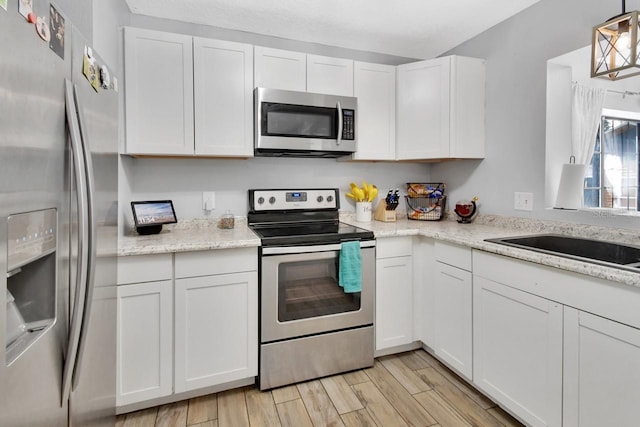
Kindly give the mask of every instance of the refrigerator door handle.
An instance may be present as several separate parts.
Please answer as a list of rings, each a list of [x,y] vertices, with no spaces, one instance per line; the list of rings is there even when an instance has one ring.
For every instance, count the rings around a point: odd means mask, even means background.
[[[89,134],[86,128],[86,121],[84,115],[84,111],[78,98],[76,85],[74,85],[75,102],[78,119],[85,169],[85,177],[87,186],[86,201],[86,210],[88,229],[88,253],[84,308],[81,322],[81,326],[77,356],[73,374],[73,391],[77,387],[86,346],[92,305],[95,277],[97,239],[95,219],[95,191],[94,172],[93,165],[89,143]]]
[[[88,238],[89,228],[87,210],[87,185],[85,173],[85,158],[81,141],[81,137],[73,85],[67,78],[65,82],[65,94],[66,114],[71,143],[71,148],[76,185],[78,212],[78,255],[74,306],[69,329],[69,337],[63,373],[61,405],[68,401],[71,390],[72,380],[78,348],[85,302],[89,254]]]

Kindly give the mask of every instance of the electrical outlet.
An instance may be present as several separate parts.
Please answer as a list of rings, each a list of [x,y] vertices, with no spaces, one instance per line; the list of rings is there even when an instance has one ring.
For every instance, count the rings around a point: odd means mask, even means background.
[[[514,192],[514,209],[518,210],[529,211],[533,211],[533,193],[521,192]]]
[[[202,209],[205,211],[210,211],[214,209],[215,209],[215,192],[203,192],[202,195]]]

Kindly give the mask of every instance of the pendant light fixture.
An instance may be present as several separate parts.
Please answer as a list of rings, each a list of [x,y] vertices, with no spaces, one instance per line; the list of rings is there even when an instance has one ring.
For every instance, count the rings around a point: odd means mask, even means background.
[[[616,80],[640,74],[639,48],[638,11],[626,12],[626,1],[622,0],[622,13],[594,27],[593,32],[591,77],[599,77]]]

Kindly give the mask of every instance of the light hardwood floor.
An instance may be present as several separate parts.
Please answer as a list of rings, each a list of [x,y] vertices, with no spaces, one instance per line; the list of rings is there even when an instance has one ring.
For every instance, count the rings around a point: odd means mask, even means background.
[[[367,369],[261,392],[254,386],[236,389],[119,416],[116,427],[193,426],[205,427],[280,426],[286,427],[323,426],[375,426],[382,427],[393,426],[518,426],[522,425],[422,349],[376,359],[375,365]]]

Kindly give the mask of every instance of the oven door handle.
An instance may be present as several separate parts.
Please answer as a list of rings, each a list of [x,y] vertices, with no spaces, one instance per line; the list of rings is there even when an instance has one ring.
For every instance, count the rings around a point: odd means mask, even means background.
[[[342,248],[340,244],[331,244],[327,245],[294,246],[284,247],[262,247],[262,255],[274,255],[295,254],[330,251],[338,251]],[[376,240],[368,240],[366,241],[360,241],[360,247],[365,248],[376,247]]]

